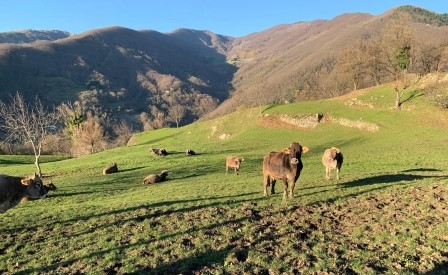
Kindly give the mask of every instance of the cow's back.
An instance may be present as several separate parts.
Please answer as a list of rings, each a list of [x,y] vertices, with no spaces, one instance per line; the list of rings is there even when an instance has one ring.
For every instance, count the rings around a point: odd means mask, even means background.
[[[281,174],[285,169],[284,170],[285,165],[284,160],[284,153],[280,152],[273,152],[275,151],[268,153],[264,156],[263,161],[263,174],[276,175]]]
[[[0,176],[0,203],[4,201],[5,199],[9,197],[17,191],[19,191],[21,186],[21,182],[20,184],[21,178],[19,177],[10,176],[2,174]]]

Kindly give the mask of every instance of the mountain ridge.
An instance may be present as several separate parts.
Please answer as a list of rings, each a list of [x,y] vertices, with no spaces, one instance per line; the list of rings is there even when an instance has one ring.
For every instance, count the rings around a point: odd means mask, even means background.
[[[298,91],[298,76],[335,55],[356,39],[376,32],[393,13],[401,9],[411,12],[424,14],[423,18],[433,18],[431,22],[442,23],[444,17],[422,9],[405,6],[394,9],[377,16],[365,13],[342,14],[330,20],[319,20],[278,25],[263,31],[236,38],[211,32],[181,28],[168,33],[163,33],[152,30],[135,30],[119,26],[96,29],[51,40],[36,40],[31,43],[11,44],[0,44],[0,81],[4,84],[0,89],[0,100],[8,100],[9,94],[19,91],[31,100],[37,92],[46,103],[57,104],[63,101],[77,100],[82,91],[102,91],[106,93],[124,91],[125,96],[120,98],[120,109],[108,106],[112,113],[129,112],[135,115],[141,112],[149,112],[152,105],[167,113],[176,100],[192,106],[184,123],[189,123],[201,117],[208,118],[227,113],[241,106],[251,106],[268,102],[278,102]],[[437,45],[448,35],[448,28],[430,25],[418,17],[413,26],[417,33],[416,38]],[[218,107],[208,115],[204,113],[214,109],[213,104],[199,113],[193,110],[201,107],[199,102],[193,102],[198,95],[214,102]],[[334,95],[307,94],[303,97],[326,97]],[[119,100],[103,96],[104,102]]]

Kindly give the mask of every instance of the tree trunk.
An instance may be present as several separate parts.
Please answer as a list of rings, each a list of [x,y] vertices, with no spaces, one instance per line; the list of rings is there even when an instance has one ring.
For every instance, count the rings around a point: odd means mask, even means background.
[[[41,155],[35,155],[35,164],[37,171],[37,175],[40,177],[42,177],[41,169],[39,160],[40,156]]]
[[[35,163],[34,161],[36,168],[36,174],[40,177],[42,176],[40,164],[39,160],[40,158],[42,145],[40,142],[37,146],[33,141],[31,141],[31,145],[32,145],[35,156]]]
[[[395,105],[395,109],[400,109],[401,105],[401,96],[398,90],[396,90],[396,94]]]

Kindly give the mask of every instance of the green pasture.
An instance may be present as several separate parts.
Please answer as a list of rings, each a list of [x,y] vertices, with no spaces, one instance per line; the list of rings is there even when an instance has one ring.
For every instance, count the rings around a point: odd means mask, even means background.
[[[448,191],[447,180],[448,113],[431,105],[424,96],[410,96],[400,111],[392,109],[394,96],[390,87],[382,86],[357,97],[358,102],[367,104],[349,105],[348,100],[332,99],[241,110],[220,118],[175,129],[171,128],[139,133],[133,138],[133,144],[88,156],[70,159],[51,156],[43,156],[41,165],[46,182],[50,180],[59,188],[47,199],[24,202],[0,216],[0,273],[9,274],[228,274],[281,274],[331,272],[338,274],[412,273],[441,272],[448,266],[448,228],[445,195]],[[280,150],[295,141],[311,149],[301,157],[305,166],[295,188],[295,198],[282,201],[282,182],[277,182],[275,196],[262,197],[262,155],[273,150]],[[331,121],[322,122],[314,128],[268,127],[261,123],[263,116],[274,114],[301,115],[323,113],[335,118],[368,122],[379,126],[374,132],[341,125]],[[340,180],[326,181],[321,158],[323,151],[332,146],[340,147],[345,157]],[[27,175],[34,173],[33,156],[0,156],[0,173],[15,175]],[[224,173],[226,155],[237,155],[245,158],[238,176]],[[169,169],[168,181],[152,185],[142,185],[143,177]],[[102,175],[102,169],[113,162],[118,162],[118,174]],[[152,156],[147,150],[151,148],[166,148],[169,154],[165,157]],[[426,229],[421,222],[430,216],[434,219]],[[187,149],[197,151],[197,156],[184,156]],[[402,211],[412,206],[416,213]]]

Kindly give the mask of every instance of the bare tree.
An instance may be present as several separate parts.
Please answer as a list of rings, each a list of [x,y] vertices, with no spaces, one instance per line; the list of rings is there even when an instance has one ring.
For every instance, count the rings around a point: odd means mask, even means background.
[[[26,144],[30,144],[33,150],[35,157],[35,164],[38,176],[42,176],[40,164],[40,158],[42,150],[42,146],[45,139],[52,132],[56,129],[57,119],[55,112],[46,110],[37,96],[36,97],[33,104],[27,104],[21,94],[18,91],[15,96],[11,97],[11,101],[9,105],[1,101],[0,102],[0,117],[2,121],[0,128],[6,132],[6,140],[10,142],[14,142]]]
[[[186,114],[186,108],[181,105],[178,104],[171,106],[169,110],[169,117],[172,121],[176,123],[176,126],[178,129],[180,121],[183,119]]]
[[[107,139],[103,128],[98,117],[91,114],[92,113],[87,113],[87,118],[78,126],[74,128],[73,135],[73,155],[79,155],[92,154],[101,151],[105,149],[107,145]]]
[[[341,68],[343,72],[347,73],[350,77],[353,86],[353,90],[357,90],[364,74],[366,70],[366,65],[367,47],[363,40],[358,40],[353,43],[339,54],[337,58],[337,65]]]
[[[410,27],[411,23],[411,19],[409,15],[404,13],[397,13],[384,30],[382,34],[383,40],[383,48],[385,52],[386,60],[386,68],[393,78],[394,78],[395,82],[394,90],[396,94],[395,105],[395,109],[400,109],[402,102],[402,97],[405,90],[409,87],[409,83],[407,73],[410,63],[411,57],[412,30]]]
[[[131,125],[129,125],[124,119],[113,126],[113,131],[116,137],[115,140],[115,145],[118,146],[126,145],[129,140],[132,136],[134,132]]]

